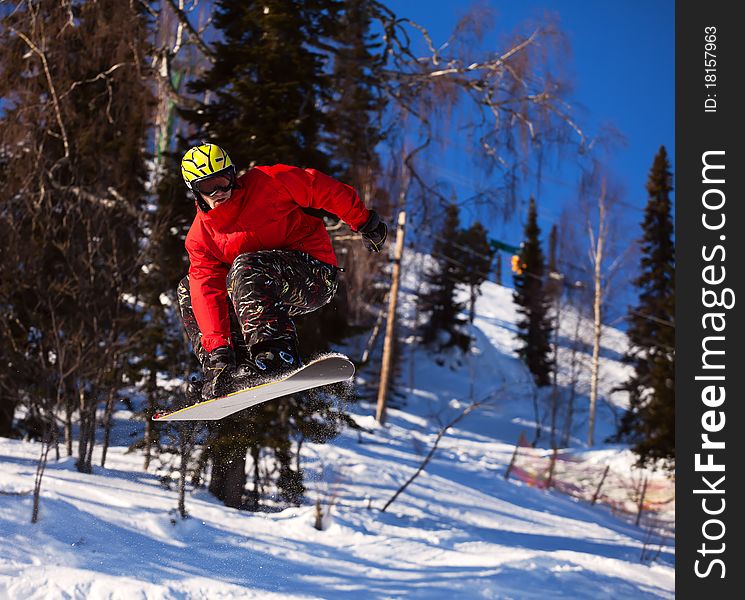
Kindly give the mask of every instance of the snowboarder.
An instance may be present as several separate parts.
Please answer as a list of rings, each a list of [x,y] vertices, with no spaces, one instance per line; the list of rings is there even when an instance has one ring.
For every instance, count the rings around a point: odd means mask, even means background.
[[[368,210],[352,188],[314,169],[304,169],[281,164],[253,167],[237,178],[235,167],[224,149],[215,144],[205,143],[188,149],[181,162],[182,176],[198,207],[185,244],[190,262],[189,274],[178,285],[178,302],[183,325],[203,370],[203,381],[191,383],[190,394],[208,400],[251,385],[258,379],[272,378],[301,366],[293,317],[313,311],[328,303],[335,294],[339,269],[330,238],[321,219],[306,213],[303,209],[323,209],[336,215],[361,235],[366,249],[379,253],[387,237],[387,227],[374,210]]]

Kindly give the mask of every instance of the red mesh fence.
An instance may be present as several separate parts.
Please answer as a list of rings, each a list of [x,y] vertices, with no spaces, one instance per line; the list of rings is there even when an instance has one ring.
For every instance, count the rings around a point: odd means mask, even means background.
[[[659,529],[661,533],[673,534],[675,514],[675,481],[663,472],[628,467],[622,468],[612,464],[605,464],[573,454],[569,451],[554,451],[532,448],[522,436],[514,460],[508,475],[528,485],[542,489],[550,488],[567,495],[589,503],[593,502],[610,507],[613,513],[630,522],[639,522],[640,526]]]

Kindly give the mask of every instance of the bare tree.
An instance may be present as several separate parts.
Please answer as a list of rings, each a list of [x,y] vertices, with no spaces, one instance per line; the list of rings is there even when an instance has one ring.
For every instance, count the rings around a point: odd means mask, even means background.
[[[617,211],[614,216],[613,212],[619,205],[619,194],[616,190],[609,194],[605,175],[600,178],[600,188],[597,194],[597,212],[594,220],[588,216],[586,223],[589,244],[588,255],[592,276],[593,308],[593,327],[590,390],[590,408],[588,426],[588,444],[593,445],[600,376],[600,354],[603,324],[605,317],[604,312],[607,300],[610,296],[614,280],[627,261],[634,247],[627,245],[621,247],[618,243],[618,235],[622,222]]]
[[[588,222],[588,235],[590,242],[590,249],[589,256],[592,267],[593,299],[593,333],[590,395],[588,433],[587,442],[589,446],[594,445],[595,418],[598,390],[600,344],[602,332],[602,321],[603,265],[605,245],[608,233],[608,225],[606,213],[606,183],[603,179],[598,200],[598,220],[595,228]]]
[[[570,291],[568,295],[568,307],[572,307],[572,312],[574,320],[569,352],[568,366],[569,370],[569,381],[564,419],[562,430],[561,446],[565,447],[570,445],[571,436],[574,425],[575,407],[575,401],[579,390],[580,376],[583,369],[584,344],[581,326],[584,318],[582,314],[583,303],[576,299],[575,292]]]
[[[188,515],[186,508],[186,490],[187,480],[189,473],[189,464],[194,452],[201,428],[198,424],[186,422],[176,424],[178,432],[179,464],[178,503],[178,511],[182,519],[186,518]]]
[[[155,111],[155,162],[152,185],[156,186],[165,169],[164,156],[171,149],[176,136],[176,109],[186,107],[193,108],[197,105],[196,101],[187,91],[185,83],[196,73],[209,64],[214,62],[214,52],[203,39],[211,24],[211,19],[207,19],[203,24],[195,25],[201,18],[196,14],[199,7],[199,0],[189,2],[187,8],[185,0],[167,0],[167,2],[149,4],[155,23],[153,34],[152,60],[157,104]]]
[[[426,29],[408,19],[398,17],[380,3],[372,2],[370,8],[384,30],[382,54],[388,58],[377,70],[387,95],[413,126],[418,126],[420,139],[425,147],[434,140],[437,118],[447,119],[461,103],[467,104],[477,115],[467,126],[488,168],[497,168],[505,175],[505,190],[514,202],[517,181],[526,174],[536,153],[554,145],[572,144],[582,147],[586,141],[584,132],[572,117],[572,109],[566,98],[567,86],[558,73],[559,57],[565,55],[568,45],[558,26],[549,19],[527,25],[506,41],[503,48],[488,52],[478,52],[479,41],[494,20],[491,11],[483,7],[472,10],[456,25],[450,38],[437,47]],[[432,199],[448,200],[415,169],[413,176]],[[426,48],[424,53],[416,54],[421,40]],[[402,122],[401,115],[396,115],[397,122]]]
[[[577,204],[583,217],[581,221],[576,218],[577,207],[572,208],[573,218],[566,209],[562,222],[562,253],[564,260],[560,261],[567,283],[571,286],[568,299],[573,307],[570,312],[576,320],[569,360],[570,394],[566,409],[572,416],[566,415],[563,438],[567,442],[575,412],[574,402],[583,369],[583,348],[586,344],[590,349],[589,372],[587,377],[589,384],[589,406],[587,444],[594,445],[598,402],[600,398],[602,337],[608,302],[616,278],[629,256],[629,246],[619,241],[624,216],[619,212],[621,191],[609,183],[608,175],[599,159],[592,158],[588,169],[584,171],[580,181]],[[585,334],[582,325],[586,311],[592,315],[592,329],[589,337]]]
[[[385,512],[388,508],[406,489],[426,467],[434,455],[441,440],[448,430],[454,426],[469,414],[480,406],[485,403],[485,400],[470,403],[454,418],[439,430],[431,447],[424,459],[416,470],[398,489],[394,494],[381,509],[381,512]]]
[[[72,421],[76,410],[80,418],[78,467],[89,471],[96,429],[96,410],[99,398],[108,398],[110,387],[115,386],[128,338],[126,326],[137,327],[129,315],[124,296],[132,291],[134,275],[139,268],[137,243],[144,174],[142,153],[149,114],[149,94],[146,82],[144,20],[134,5],[110,0],[79,4],[19,1],[0,21],[0,40],[4,49],[0,64],[0,95],[11,100],[0,118],[0,155],[7,198],[1,217],[4,230],[12,232],[7,253],[0,257],[0,301],[12,310],[0,310],[0,325],[8,342],[4,351],[18,372],[0,375],[0,389],[14,388],[43,425],[42,443],[57,445],[59,424],[63,425],[68,454],[72,451]],[[37,498],[47,454],[42,450],[36,487]],[[38,517],[38,500],[33,515]]]

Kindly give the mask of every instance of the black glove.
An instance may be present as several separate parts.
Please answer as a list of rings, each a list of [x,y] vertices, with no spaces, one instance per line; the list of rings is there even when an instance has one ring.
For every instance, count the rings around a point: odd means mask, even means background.
[[[386,240],[388,230],[387,226],[379,217],[376,211],[371,210],[367,222],[358,230],[362,235],[364,245],[369,252],[380,252]]]
[[[202,388],[202,396],[204,400],[207,400],[223,396],[229,393],[236,366],[235,355],[233,349],[229,346],[220,346],[208,354],[204,367],[204,382]]]

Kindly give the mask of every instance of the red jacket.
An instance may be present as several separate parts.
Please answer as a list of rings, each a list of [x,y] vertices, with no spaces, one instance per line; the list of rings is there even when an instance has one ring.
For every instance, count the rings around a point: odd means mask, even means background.
[[[370,213],[352,188],[318,171],[279,164],[253,168],[237,179],[237,186],[229,200],[206,213],[198,209],[185,243],[190,260],[189,283],[193,310],[202,336],[202,345],[207,352],[230,342],[230,328],[227,298],[226,279],[229,268],[239,254],[267,249],[283,249],[300,250],[326,263],[337,265],[336,256],[322,220],[306,214],[301,208],[324,209],[338,216],[356,231],[366,222]]]

